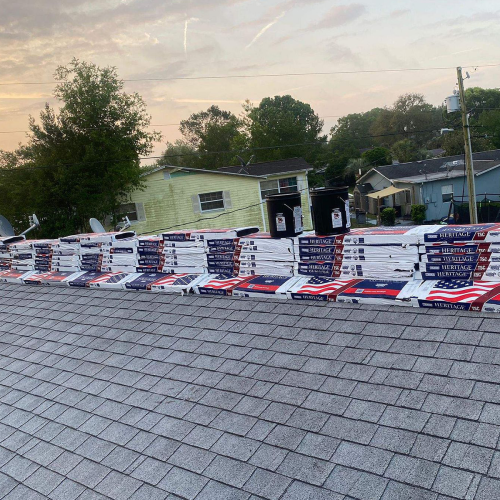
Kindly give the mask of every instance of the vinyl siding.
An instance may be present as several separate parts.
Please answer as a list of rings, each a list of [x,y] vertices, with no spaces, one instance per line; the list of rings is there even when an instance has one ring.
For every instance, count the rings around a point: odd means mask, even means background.
[[[130,202],[143,203],[146,221],[134,223],[132,228],[139,234],[155,234],[168,227],[201,229],[206,228],[215,228],[234,227],[254,225],[263,228],[260,205],[212,219],[208,219],[221,213],[228,212],[251,205],[259,203],[259,179],[203,173],[174,173],[170,179],[164,179],[164,173],[172,170],[166,169],[155,173],[144,178],[146,186],[145,190],[131,193]],[[220,210],[198,213],[193,208],[192,196],[217,191],[229,192],[231,200],[231,208],[226,210]]]

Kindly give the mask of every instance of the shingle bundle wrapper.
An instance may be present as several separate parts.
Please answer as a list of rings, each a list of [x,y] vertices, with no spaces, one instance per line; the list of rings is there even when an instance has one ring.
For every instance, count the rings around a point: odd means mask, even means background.
[[[313,233],[305,234],[295,238],[296,273],[301,276],[315,276],[330,277],[342,279],[366,278],[377,279],[405,279],[412,278],[419,261],[418,248],[419,237],[421,230],[420,226],[402,229],[386,228],[375,228],[357,229],[347,234],[335,236],[318,236]]]
[[[123,288],[127,290],[162,292],[163,293],[189,293],[195,285],[203,279],[205,275],[189,274],[176,274],[154,273],[139,273],[134,275],[124,283]]]
[[[240,238],[239,276],[270,275],[290,277],[294,276],[294,269],[295,259],[293,238],[272,238],[269,233],[259,233]]]
[[[372,304],[384,304],[410,306],[421,282],[404,280],[349,279],[345,280],[322,277],[313,277],[311,278],[302,278],[286,292],[288,297],[295,300],[322,301],[332,301],[349,303]]]
[[[423,280],[457,279],[461,280],[490,281],[500,281],[500,224],[485,224],[481,225],[449,226],[441,226],[424,233],[420,268]]]
[[[166,272],[183,273],[238,274],[237,257],[237,245],[240,237],[259,230],[254,227],[243,227],[245,228],[224,229],[216,230],[212,229],[202,230],[186,230],[166,232],[161,235],[165,243],[165,248],[172,248],[165,258],[167,263]]]
[[[282,299],[287,299],[287,293],[293,285],[295,285],[300,278],[296,277],[290,277],[271,275],[266,276],[255,276],[235,287],[232,292],[232,296],[251,297],[270,297]]]
[[[26,271],[8,270],[0,271],[0,283],[12,283],[23,284],[23,278],[26,278],[33,274],[33,271],[25,272]]]
[[[3,271],[11,269],[13,254],[11,247],[14,244],[22,242],[25,240],[25,236],[9,236],[7,237],[0,237],[0,271]]]
[[[223,274],[215,275],[211,274],[203,277],[203,279],[195,286],[193,288],[194,293],[202,295],[232,296],[233,289],[251,279],[250,277],[227,275],[229,274]]]

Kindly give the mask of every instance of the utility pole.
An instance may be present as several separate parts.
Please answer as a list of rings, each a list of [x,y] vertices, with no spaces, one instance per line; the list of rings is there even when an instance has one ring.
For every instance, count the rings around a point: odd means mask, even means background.
[[[469,200],[470,224],[478,224],[476,199],[476,195],[472,151],[469,122],[469,116],[466,107],[464,85],[464,81],[461,67],[457,67],[458,84],[460,101],[462,116],[462,120],[464,136],[466,168]]]

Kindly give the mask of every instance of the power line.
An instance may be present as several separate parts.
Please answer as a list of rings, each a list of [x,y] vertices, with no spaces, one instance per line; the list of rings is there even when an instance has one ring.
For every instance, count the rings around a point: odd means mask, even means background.
[[[117,159],[111,160],[103,160],[88,162],[62,163],[56,166],[65,167],[76,165],[86,165],[107,163],[149,160],[175,158],[180,158],[185,157],[230,154],[234,155],[252,151],[258,151],[278,149],[306,146],[324,146],[329,144],[326,140],[324,141],[319,141],[303,143],[247,148],[239,150],[233,150],[206,152],[198,152],[167,155]],[[361,136],[357,136],[356,139],[363,139],[387,137],[437,132],[440,129],[418,130],[417,131]],[[46,166],[24,167],[4,168],[0,168],[0,172],[14,172],[26,170],[36,170],[41,169],[54,168],[56,165],[48,165]]]
[[[180,123],[156,124],[152,124],[146,126],[148,127],[162,127],[179,126],[182,124]],[[90,127],[78,128],[78,130],[108,130],[114,128],[111,126],[106,127]],[[31,132],[28,130],[17,130],[13,131],[0,131],[0,134],[27,133]],[[346,115],[325,115],[327,116],[318,117],[319,119],[334,118],[340,118]],[[285,121],[288,119],[277,119],[274,121]]]
[[[123,79],[122,82],[152,82],[175,81],[208,80],[235,79],[246,79],[301,76],[321,76],[382,73],[407,72],[438,71],[456,69],[456,65],[452,67],[436,67],[414,68],[397,68],[366,70],[340,71],[322,72],[306,72],[284,73],[274,73],[250,75],[211,75],[187,77],[151,78],[137,78]],[[16,85],[56,85],[58,82],[46,82],[41,81],[37,82],[6,82],[0,83],[1,86]],[[463,65],[462,68],[475,68],[496,67],[500,66],[500,62],[495,64],[475,65]]]

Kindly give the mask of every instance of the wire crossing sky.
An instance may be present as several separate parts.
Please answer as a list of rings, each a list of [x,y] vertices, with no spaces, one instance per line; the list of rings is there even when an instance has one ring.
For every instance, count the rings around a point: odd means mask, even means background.
[[[116,66],[121,77],[127,80],[125,90],[139,92],[144,98],[155,123],[161,124],[165,139],[172,141],[180,136],[175,124],[214,103],[239,115],[245,98],[257,103],[264,97],[287,94],[309,103],[320,116],[325,117],[325,131],[335,124],[337,116],[392,104],[401,93],[420,92],[433,104],[438,105],[452,92],[456,82],[455,66],[477,65],[466,69],[472,74],[467,86],[497,87],[500,80],[498,26],[500,11],[497,0],[477,0],[473,3],[447,0],[354,0],[183,0],[77,0],[70,2],[59,0],[26,0],[19,2],[0,0],[0,83],[30,82],[35,85],[0,85],[0,149],[14,149],[24,138],[22,133],[2,133],[27,130],[28,114],[37,117],[45,102],[58,105],[51,95],[54,69],[76,57],[99,64]],[[165,145],[158,144],[154,154],[160,154]]]

